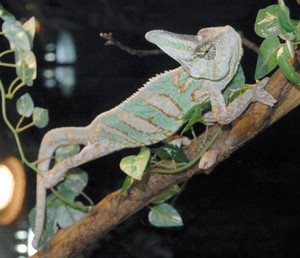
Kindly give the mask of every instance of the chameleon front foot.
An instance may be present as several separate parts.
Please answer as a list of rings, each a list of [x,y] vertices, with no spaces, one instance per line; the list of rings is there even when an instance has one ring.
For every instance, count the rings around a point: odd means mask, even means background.
[[[270,93],[265,90],[264,89],[269,80],[268,76],[258,83],[252,88],[252,100],[253,102],[256,101],[260,102],[264,104],[272,107],[277,101]]]

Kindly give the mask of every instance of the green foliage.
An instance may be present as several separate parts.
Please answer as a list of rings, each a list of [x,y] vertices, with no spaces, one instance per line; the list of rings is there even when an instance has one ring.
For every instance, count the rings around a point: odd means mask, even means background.
[[[239,65],[237,72],[233,78],[227,86],[223,93],[224,98],[227,102],[227,104],[229,100],[233,101],[232,95],[236,93],[238,93],[239,94],[242,90],[245,84],[245,78],[243,70],[241,65]]]
[[[88,176],[86,172],[78,168],[76,168],[69,171],[66,179],[57,186],[57,192],[51,194],[47,197],[47,201],[46,218],[44,231],[41,239],[39,245],[41,249],[45,248],[52,238],[52,237],[55,232],[58,224],[62,228],[66,227],[74,223],[82,217],[88,209],[82,203],[78,201],[74,202],[75,198],[80,195],[87,184],[88,180]],[[29,214],[29,220],[31,228],[34,228],[35,220],[35,212],[36,208],[33,208]],[[62,196],[67,199],[64,201],[57,198],[57,195]]]
[[[19,78],[28,86],[32,86],[33,84],[33,80],[36,79],[36,59],[34,54],[30,51],[26,51],[24,52],[15,52],[15,58],[17,67],[16,68],[16,72]]]
[[[80,145],[76,144],[67,144],[69,145],[64,145],[56,149],[55,154],[55,159],[57,163],[80,152]]]
[[[43,108],[37,107],[35,109],[34,107],[33,117],[33,121],[36,127],[41,128],[45,127],[48,124],[49,120],[48,110]]]
[[[15,19],[15,17],[5,9],[4,8],[1,3],[0,6],[0,16],[4,21],[9,22],[14,21]]]
[[[30,93],[26,93],[20,97],[17,101],[16,103],[16,107],[17,111],[20,115],[28,118],[29,117],[33,114],[34,106],[33,100],[29,94]]]
[[[129,188],[132,184],[134,180],[134,178],[129,176],[130,175],[127,175],[124,181],[121,189],[120,194],[124,193],[125,191],[129,189]]]
[[[23,25],[18,21],[10,14],[8,20],[6,17],[8,12],[1,7],[2,14],[4,13],[4,17],[0,12],[0,16],[4,21],[2,27],[3,34],[7,39],[9,41],[11,50],[13,50],[15,54],[15,63],[17,76],[21,79],[24,85],[33,86],[33,81],[36,77],[36,59],[34,53],[31,51],[33,46],[33,40],[35,33],[35,21],[33,17],[29,20]]]
[[[266,38],[263,42],[260,47],[260,49],[257,62],[257,67],[255,71],[255,78],[261,78],[265,75],[267,74],[274,69],[277,65],[277,53],[281,44],[277,36],[273,36],[273,37]]]
[[[210,105],[210,101],[208,100],[194,106],[190,109],[187,112],[183,117],[183,121],[187,122],[180,135],[184,134],[186,132],[191,129],[192,126],[197,123],[203,121],[203,115],[202,115],[205,110],[209,109]]]
[[[150,157],[150,149],[145,147],[142,147],[139,154],[137,155],[133,155],[123,158],[120,163],[120,169],[128,175],[134,178],[134,179],[141,180],[142,176],[144,172]]]
[[[17,78],[13,80],[9,86],[6,94],[3,86],[1,89],[1,93],[4,99],[12,99],[17,91],[24,85],[33,86],[33,81],[36,77],[36,59],[34,53],[31,51],[33,46],[33,40],[35,33],[35,20],[33,17],[23,24],[23,25],[11,14],[0,5],[0,16],[4,21],[2,25],[2,33],[9,43],[10,49],[2,52],[0,56],[14,52],[15,60],[15,64],[5,63],[0,61],[0,65],[11,67],[16,69]],[[49,119],[47,110],[39,107],[35,107],[32,99],[28,93],[25,93],[17,100],[16,105],[17,112],[22,116],[17,124],[16,128],[13,127],[8,119],[4,118],[6,123],[14,133],[17,138],[17,134],[34,125],[40,128],[45,127],[48,123]],[[22,127],[21,128],[24,118],[28,118],[32,115],[32,122]],[[18,146],[23,160],[26,160],[20,149],[21,146]],[[4,112],[6,112],[6,103],[3,103]],[[18,80],[22,83],[17,84]]]
[[[34,107],[34,103],[31,97],[28,93],[23,94],[16,102],[16,109],[20,116],[21,116],[15,128],[7,117],[6,111],[7,99],[12,100],[17,92],[25,85],[32,86],[36,76],[36,58],[32,50],[35,31],[35,22],[33,17],[23,25],[11,14],[0,5],[0,16],[4,21],[2,25],[2,34],[8,40],[10,48],[0,53],[0,57],[14,52],[15,63],[4,63],[0,61],[0,66],[15,68],[17,76],[6,89],[0,80],[1,103],[3,120],[14,135],[22,160],[26,165],[38,173],[40,173],[34,164],[28,161],[24,154],[19,135],[22,131],[34,125],[41,128],[47,125],[49,119],[47,110],[39,107]],[[81,192],[86,185],[88,178],[86,173],[75,168],[67,177],[67,179],[57,186],[58,191],[51,189],[54,193],[47,197],[47,208],[45,225],[43,237],[39,245],[44,248],[51,239],[57,228],[57,222],[60,227],[64,227],[74,223],[78,219],[89,209],[78,202],[73,203],[76,197],[81,193],[91,203],[90,199]],[[29,214],[30,222],[33,228],[35,217],[35,208]],[[21,127],[25,118],[30,118],[32,115],[32,121]],[[60,150],[59,154],[61,159],[67,152]]]
[[[240,91],[243,87],[245,83],[245,78],[243,70],[241,65],[239,65],[238,69],[235,75],[228,85],[226,87],[225,93],[226,91],[235,92]]]
[[[165,203],[164,203],[151,207],[148,218],[149,218],[149,222],[154,226],[159,227],[174,227],[183,226],[182,218],[181,217],[177,210],[169,204]]]
[[[189,160],[186,156],[183,151],[180,147],[168,144],[165,145],[160,147],[156,149],[154,149],[154,151],[158,156],[161,160],[170,158],[176,161],[184,163],[188,163],[189,161]]]
[[[74,168],[67,173],[66,179],[57,186],[58,192],[60,194],[64,196],[71,201],[75,199],[83,190],[86,186],[88,181],[88,175],[86,172],[79,168]],[[64,193],[68,193],[66,192],[70,192],[66,195],[64,195]]]
[[[255,73],[255,79],[260,79],[274,69],[278,65],[287,79],[296,84],[300,85],[300,79],[295,72],[288,58],[294,58],[296,46],[299,44],[300,36],[300,22],[295,20],[291,20],[288,7],[285,4],[283,0],[279,0],[277,5],[271,5],[264,9],[259,10],[255,24],[255,30],[256,34],[266,39],[262,43],[260,48]],[[279,38],[283,39],[286,43],[280,43]]]
[[[61,228],[64,228],[69,226],[73,224],[86,214],[86,213],[82,211],[71,207],[60,201],[58,201],[62,204],[58,206],[57,211],[56,218],[57,216],[57,222]],[[84,205],[80,202],[75,202],[75,204],[80,205]]]
[[[300,85],[300,79],[295,72],[291,64],[288,59],[288,52],[287,47],[288,46],[284,45],[280,47],[277,53],[277,57],[278,63],[279,66],[282,71],[285,71],[285,73],[284,73],[287,79],[291,81]]]
[[[266,38],[276,36],[280,34],[281,32],[280,25],[278,19],[277,10],[278,12],[278,5],[272,5],[260,10],[259,11],[256,18],[255,25],[254,29],[257,35],[263,38]]]

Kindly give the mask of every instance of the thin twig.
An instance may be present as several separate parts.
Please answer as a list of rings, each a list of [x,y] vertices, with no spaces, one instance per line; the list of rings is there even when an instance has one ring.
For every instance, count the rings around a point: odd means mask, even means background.
[[[239,34],[242,40],[242,44],[248,48],[253,51],[257,54],[259,53],[259,48],[255,43],[244,37],[243,33],[242,31],[238,31]]]
[[[132,55],[136,55],[140,57],[145,56],[152,55],[156,55],[164,53],[159,49],[151,50],[141,50],[133,49],[127,46],[126,46],[119,41],[115,40],[112,36],[112,33],[100,33],[100,37],[101,37],[107,40],[105,44],[106,45],[114,45],[118,47],[122,50]]]

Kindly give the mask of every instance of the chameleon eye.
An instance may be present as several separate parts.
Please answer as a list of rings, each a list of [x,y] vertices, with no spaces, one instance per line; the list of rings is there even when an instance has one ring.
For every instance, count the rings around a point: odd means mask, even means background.
[[[205,43],[196,49],[197,55],[198,57],[203,58],[206,60],[213,60],[216,54],[216,48],[214,44],[212,43]]]

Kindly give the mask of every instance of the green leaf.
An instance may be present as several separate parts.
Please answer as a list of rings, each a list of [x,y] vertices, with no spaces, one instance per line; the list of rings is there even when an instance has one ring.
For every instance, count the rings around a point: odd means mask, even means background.
[[[33,47],[33,41],[35,34],[35,19],[36,18],[32,17],[30,19],[26,21],[23,25],[23,27],[27,34],[27,37],[29,41],[30,45],[30,49],[34,48]]]
[[[86,214],[86,213],[77,209],[71,207],[61,202],[61,204],[58,208],[57,211],[57,221],[60,227],[63,228],[67,227],[73,224]],[[74,202],[81,205],[84,205],[80,202]]]
[[[276,36],[280,34],[281,30],[280,25],[278,19],[277,12],[279,8],[278,5],[272,5],[260,10],[259,11],[257,15],[254,28],[257,35],[264,38]]]
[[[242,89],[245,83],[245,78],[243,70],[241,65],[239,65],[238,69],[236,74],[227,86],[226,89],[232,92],[234,92],[238,91]]]
[[[56,149],[55,154],[55,158],[56,162],[62,161],[63,160],[76,154],[80,152],[81,149],[79,144],[67,144],[69,145],[64,145]]]
[[[6,22],[13,22],[15,19],[15,17],[10,13],[0,4],[0,17]]]
[[[300,41],[300,20],[291,20],[292,26],[293,24],[296,39],[294,40],[299,41]]]
[[[182,226],[183,224],[181,217],[177,210],[170,205],[165,203],[163,203],[151,208],[151,210],[148,217],[149,218],[149,222],[154,226],[159,227],[173,227]]]
[[[226,88],[223,93],[224,99],[228,101],[233,92],[236,92],[241,91],[245,84],[245,78],[243,70],[241,65],[239,65],[238,69],[236,74],[230,82],[226,87]]]
[[[159,195],[152,200],[152,203],[155,204],[159,204],[163,203],[181,191],[181,188],[177,185],[175,185],[171,187],[170,188]]]
[[[28,35],[26,31],[20,22],[16,20],[12,21],[2,23],[2,30],[4,34],[4,35],[10,43],[10,47],[17,52],[29,51],[31,50],[31,46],[30,41],[28,37]]]
[[[45,218],[44,229],[43,233],[39,242],[39,250],[44,249],[51,240],[53,236],[56,231],[56,224],[57,226],[56,216],[57,210],[53,207],[47,207],[46,212]],[[29,216],[29,220],[31,228],[34,229],[35,221],[35,214],[36,208],[34,208],[30,211]]]
[[[128,191],[128,189],[131,185],[134,179],[135,178],[133,178],[128,175],[127,175],[124,181],[121,189],[120,194],[123,194],[127,189]]]
[[[290,19],[290,16],[288,7],[285,5],[283,0],[279,0],[278,3],[279,8],[278,9],[277,13],[279,22],[282,29],[285,35],[289,37],[294,38],[295,37],[293,25]]]
[[[25,117],[30,117],[32,114],[34,110],[34,105],[33,101],[31,97],[28,93],[26,93],[23,95],[17,100],[16,105],[17,112],[21,115]]]
[[[67,173],[66,178],[66,179],[57,186],[58,192],[69,200],[72,201],[81,193],[86,186],[88,182],[88,174],[83,170],[79,168],[73,168]]]
[[[300,85],[300,79],[297,75],[295,71],[288,58],[287,48],[286,45],[282,45],[284,46],[281,46],[277,53],[277,56],[278,64],[281,70],[287,79],[296,84]]]
[[[208,99],[203,102],[194,106],[186,112],[182,119],[183,121],[187,121],[187,123],[183,129],[180,135],[181,135],[190,129],[194,124],[202,121],[202,115],[203,111],[208,109],[210,106],[210,102]]]
[[[187,163],[189,162],[189,160],[184,153],[180,147],[168,144],[155,149],[155,153],[162,159],[164,159],[171,158],[177,161]]]
[[[277,52],[281,44],[277,36],[276,36],[265,39],[260,46],[256,67],[255,74],[255,79],[259,79],[263,77],[271,71],[277,66]]]
[[[120,169],[128,175],[140,181],[147,165],[148,161],[150,157],[150,149],[145,147],[142,147],[140,153],[137,155],[133,155],[123,158],[120,163]]]
[[[36,74],[37,68],[36,59],[34,54],[32,51],[28,51],[22,52],[24,51],[18,52],[19,51],[15,52],[15,58],[17,67],[16,68],[16,72],[18,76],[26,85],[31,86],[33,85],[33,80],[37,79],[36,78]]]
[[[35,121],[35,126],[39,128],[43,128],[44,127],[48,124],[49,120],[48,110],[43,108],[37,107],[35,109],[34,107],[33,118],[34,123]]]
[[[189,121],[193,116],[195,112],[199,113],[198,109],[199,110],[203,110],[202,111],[209,108],[210,106],[210,102],[207,98],[205,101],[199,104],[195,105],[187,111],[185,115],[183,116],[182,120],[185,121]]]

